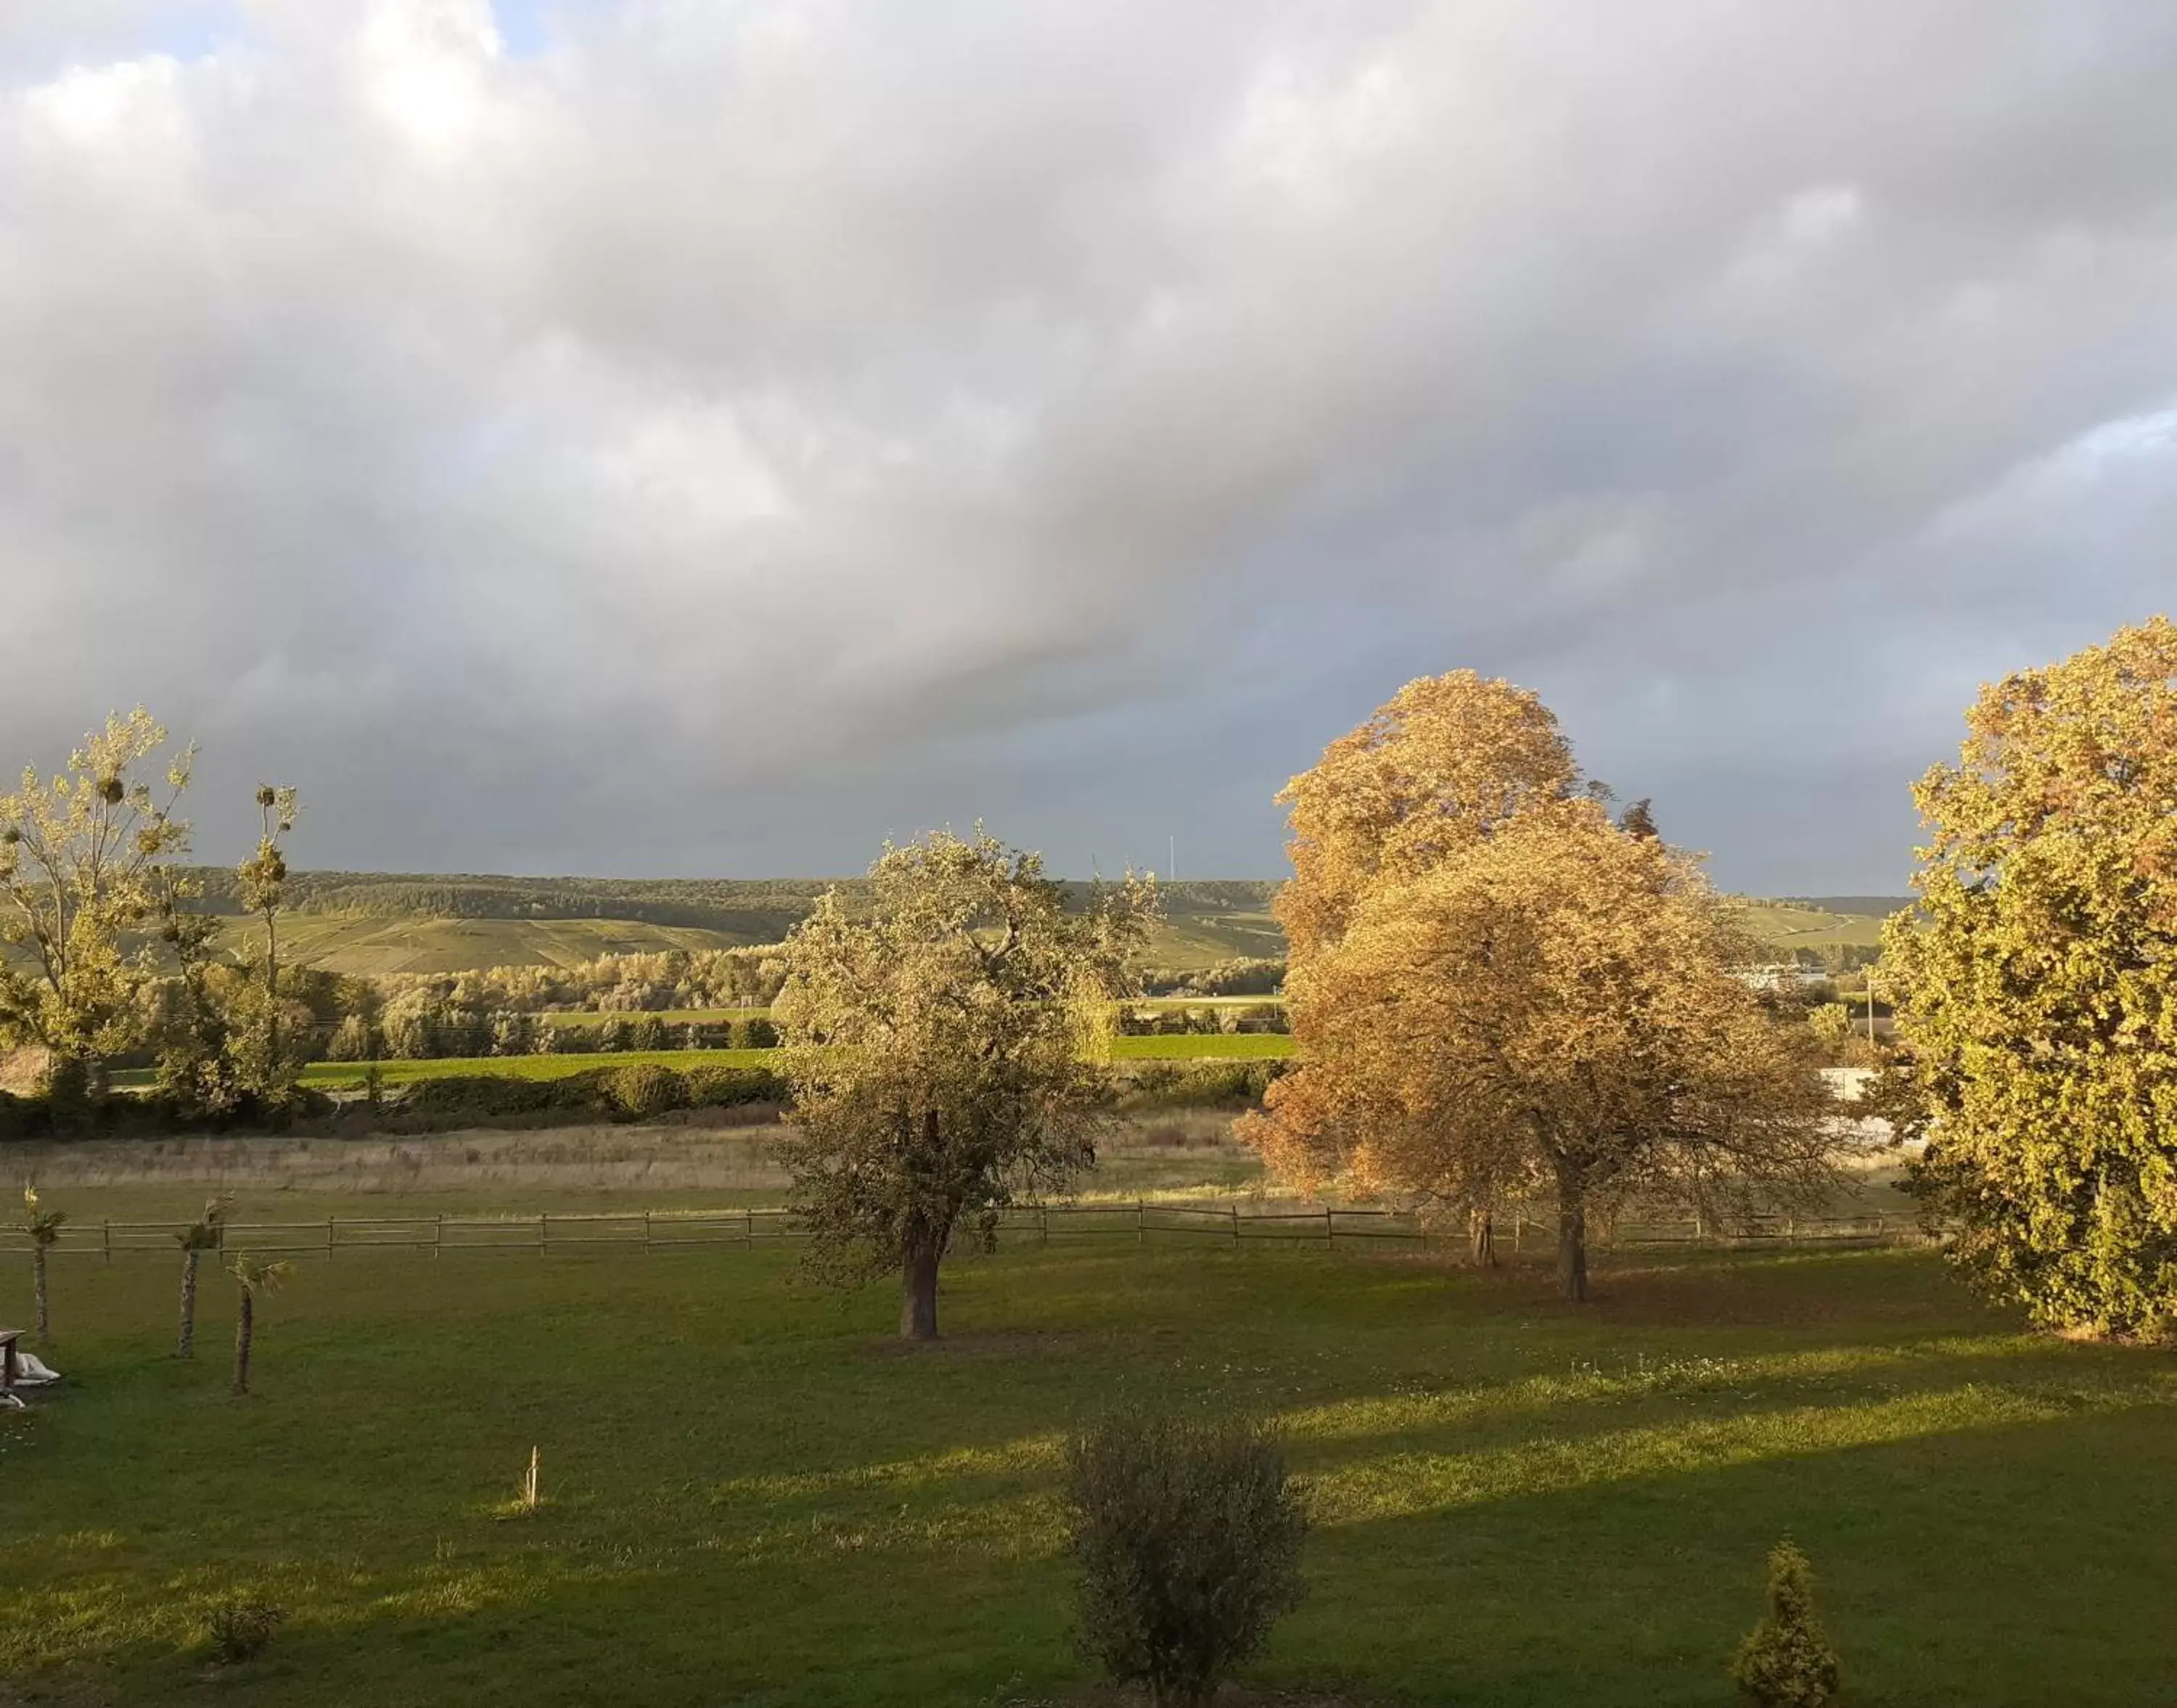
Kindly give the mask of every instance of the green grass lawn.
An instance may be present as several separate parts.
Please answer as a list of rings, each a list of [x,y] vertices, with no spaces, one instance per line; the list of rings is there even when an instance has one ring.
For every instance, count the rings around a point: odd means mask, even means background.
[[[1812,1555],[1852,1703],[2128,1705],[2168,1700],[2177,1670],[2177,1373],[2168,1355],[2033,1339],[1971,1304],[1923,1252],[1606,1261],[1593,1307],[1562,1307],[1531,1272],[1478,1278],[1428,1262],[1216,1247],[1029,1248],[947,1265],[945,1345],[909,1354],[890,1342],[884,1293],[841,1301],[799,1281],[788,1252],[723,1249],[652,1257],[367,1256],[307,1265],[264,1313],[256,1400],[225,1394],[230,1289],[208,1285],[197,1364],[170,1360],[174,1263],[68,1259],[53,1278],[63,1393],[0,1425],[0,1674],[24,1700],[77,1704],[988,1705],[1060,1700],[1078,1686],[1055,1492],[1056,1443],[1067,1426],[1132,1398],[1274,1416],[1311,1490],[1310,1599],[1249,1670],[1257,1683],[1367,1701],[1604,1708],[1727,1703],[1724,1658],[1759,1612],[1762,1552],[1787,1532]],[[237,1587],[269,1595],[288,1618],[263,1660],[213,1678],[188,1651],[205,1608]],[[532,1444],[541,1449],[545,1509],[529,1519],[502,1515]],[[0,1317],[20,1319],[28,1284],[18,1258],[0,1276]]]
[[[532,1078],[556,1078],[589,1069],[653,1063],[683,1070],[701,1067],[759,1067],[778,1062],[779,1056],[771,1050],[721,1049],[610,1052],[386,1061],[379,1064],[383,1083],[390,1087],[446,1076],[479,1074]],[[1292,1055],[1292,1040],[1280,1034],[1116,1038],[1112,1040],[1113,1059],[1119,1061],[1271,1060]],[[368,1071],[363,1063],[322,1061],[311,1064],[303,1072],[304,1083],[324,1089],[362,1086]],[[150,1083],[148,1069],[116,1073],[117,1084],[139,1085]]]
[[[740,1019],[770,1018],[769,1007],[704,1007],[631,1012],[621,1011],[542,1011],[535,1018],[548,1026],[598,1027],[615,1020],[630,1024],[643,1019],[653,1019],[667,1024],[722,1023]]]
[[[385,1061],[378,1064],[385,1086],[400,1086],[424,1079],[475,1074],[532,1079],[559,1078],[593,1068],[655,1064],[683,1070],[702,1067],[751,1067],[773,1064],[779,1059],[772,1050],[721,1049],[565,1054]],[[369,1069],[363,1063],[323,1061],[311,1064],[303,1074],[303,1083],[325,1089],[364,1084]]]
[[[1289,1035],[1271,1034],[1240,1034],[1227,1035],[1195,1034],[1115,1038],[1110,1040],[1112,1058],[1117,1061],[1252,1060],[1284,1058],[1294,1054],[1294,1041]]]

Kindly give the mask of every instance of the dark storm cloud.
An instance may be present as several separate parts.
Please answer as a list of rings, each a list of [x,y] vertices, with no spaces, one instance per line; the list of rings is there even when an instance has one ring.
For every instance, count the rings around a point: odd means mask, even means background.
[[[1275,787],[1410,675],[1470,663],[1530,683],[1558,707],[1590,764],[1746,887],[1846,891],[1895,887],[1912,837],[1905,781],[1948,749],[1974,683],[2170,603],[2177,352],[2177,15],[2131,4],[1767,6],[739,4],[268,0],[184,8],[106,1],[0,15],[0,551],[10,622],[0,707],[26,757],[139,697],[207,744],[201,818],[260,772],[297,780],[314,802],[305,857],[330,864],[633,871],[844,870],[884,833],[981,816],[1071,869],[1161,859],[1176,832],[1183,872],[1276,869]]]

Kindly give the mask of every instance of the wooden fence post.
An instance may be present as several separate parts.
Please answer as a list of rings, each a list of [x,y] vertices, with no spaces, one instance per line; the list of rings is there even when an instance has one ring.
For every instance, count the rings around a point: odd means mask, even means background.
[[[1038,1219],[1040,1245],[1047,1247],[1049,1242],[1049,1213],[1047,1205],[1038,1205]]]
[[[1326,1245],[1334,1247],[1334,1225],[1332,1209],[1326,1205],[1323,1212],[1326,1232]]]
[[[1239,1221],[1236,1203],[1228,1206],[1230,1220],[1230,1225],[1232,1241],[1236,1247],[1240,1241]]]
[[[1145,1244],[1145,1208],[1143,1201],[1138,1198],[1137,1207],[1137,1224],[1138,1246]]]
[[[650,1254],[652,1246],[652,1213],[647,1209],[643,1214],[643,1241],[646,1254]]]
[[[754,1207],[745,1207],[745,1241],[752,1249],[755,1235]]]
[[[539,1221],[539,1237],[538,1248],[541,1254],[548,1251],[548,1212],[540,1212]]]
[[[112,1255],[111,1238],[111,1226],[110,1219],[102,1223],[102,1233],[104,1259],[106,1263],[110,1265]]]
[[[332,1216],[328,1216],[326,1224],[327,1232],[327,1256],[329,1263],[332,1259],[336,1241],[336,1221]]]
[[[435,1261],[442,1255],[443,1245],[444,1214],[434,1214],[434,1229],[433,1247],[433,1254]]]

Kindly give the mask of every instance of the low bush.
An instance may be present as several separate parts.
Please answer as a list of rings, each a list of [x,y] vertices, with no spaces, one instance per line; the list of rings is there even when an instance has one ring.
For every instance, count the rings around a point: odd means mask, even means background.
[[[731,1107],[787,1101],[790,1094],[783,1077],[768,1069],[704,1066],[683,1072],[657,1063],[631,1063],[624,1067],[592,1068],[555,1078],[536,1079],[496,1074],[451,1075],[417,1081],[403,1092],[389,1123],[401,1131],[427,1132],[472,1125],[549,1125],[565,1121],[651,1120],[678,1110]]]
[[[1763,1708],[1824,1708],[1838,1690],[1839,1669],[1836,1655],[1831,1650],[1814,1611],[1811,1568],[1804,1554],[1788,1540],[1779,1543],[1769,1554],[1768,1613],[1740,1645],[1732,1672],[1743,1700]]]
[[[0,1091],[0,1143],[25,1139],[123,1137],[174,1132],[248,1131],[286,1132],[298,1123],[319,1119],[332,1112],[333,1100],[315,1089],[290,1087],[276,1104],[265,1105],[253,1094],[243,1093],[227,1107],[208,1110],[160,1092],[66,1098],[57,1108],[49,1096],[15,1096]]]
[[[1269,1084],[1289,1068],[1290,1062],[1278,1059],[1238,1061],[1207,1061],[1185,1065],[1150,1061],[1117,1078],[1121,1105],[1131,1109],[1184,1107],[1240,1107],[1259,1104]]]
[[[416,1081],[403,1090],[396,1107],[403,1121],[426,1121],[441,1125],[456,1125],[600,1103],[595,1089],[599,1071],[592,1071],[553,1080],[489,1074],[449,1075]]]
[[[767,1049],[777,1047],[780,1040],[778,1029],[769,1018],[761,1016],[734,1019],[730,1027],[731,1047],[743,1049]]]
[[[690,1086],[680,1073],[658,1064],[640,1064],[613,1070],[604,1089],[615,1117],[630,1121],[652,1119],[674,1110],[688,1106]]]
[[[699,1067],[686,1072],[688,1105],[692,1108],[734,1107],[759,1103],[785,1103],[790,1098],[790,1089],[783,1076],[767,1067]]]
[[[204,1642],[211,1662],[221,1666],[239,1665],[257,1658],[270,1643],[285,1615],[282,1609],[250,1594],[232,1596],[215,1606],[207,1619]]]
[[[1118,1683],[1145,1684],[1156,1708],[1192,1708],[1210,1700],[1225,1673],[1259,1647],[1276,1619],[1299,1602],[1304,1592],[1297,1566],[1307,1519],[1274,1438],[1263,1427],[1241,1419],[1195,1420],[1129,1413],[1106,1420],[1068,1443],[1067,1494],[1072,1511],[1071,1552],[1079,1569],[1078,1611],[1082,1645]]]

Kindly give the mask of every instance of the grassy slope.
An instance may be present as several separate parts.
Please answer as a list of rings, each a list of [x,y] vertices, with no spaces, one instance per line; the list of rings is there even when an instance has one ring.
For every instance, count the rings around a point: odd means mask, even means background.
[[[1203,1245],[1052,1248],[949,1265],[946,1347],[903,1356],[889,1344],[882,1291],[842,1305],[796,1282],[787,1253],[725,1250],[641,1258],[369,1257],[307,1267],[265,1312],[255,1401],[224,1394],[230,1289],[207,1289],[199,1364],[171,1361],[172,1263],[73,1262],[55,1277],[66,1394],[0,1427],[8,1545],[0,1551],[0,1674],[63,1700],[123,1705],[188,1700],[214,1688],[181,1651],[211,1599],[239,1585],[270,1594],[289,1616],[269,1656],[216,1682],[223,1703],[256,1704],[963,1705],[1048,1700],[1075,1678],[1053,1487],[1058,1432],[1123,1396],[1275,1416],[1312,1489],[1311,1598],[1251,1670],[1266,1683],[1339,1687],[1356,1700],[1671,1708],[1726,1700],[1722,1660],[1759,1610],[1760,1554],[1788,1531],[1812,1553],[1852,1700],[1872,1705],[2131,1705],[2166,1696],[2177,1549],[2177,1380],[2165,1356],[2027,1339],[1966,1301],[1924,1254],[1698,1259],[1604,1271],[1598,1306],[1571,1311],[1525,1274],[1481,1280],[1420,1264]],[[547,1509],[527,1520],[498,1516],[532,1444],[541,1447]],[[9,1272],[0,1315],[25,1303]]]
[[[1833,898],[1865,911],[1842,911],[1815,902],[1786,900],[1755,900],[1749,903],[1752,925],[1764,941],[1781,947],[1846,946],[1870,947],[1880,945],[1883,924],[1890,914],[1908,904],[1907,898],[1899,898],[1887,906],[1878,898]]]
[[[613,919],[505,919],[297,914],[281,922],[284,951],[297,961],[314,963],[342,974],[378,977],[400,973],[448,973],[512,965],[570,966],[602,955],[736,947],[738,939],[701,928]],[[222,929],[224,939],[238,947],[247,928],[232,924]]]
[[[452,973],[499,965],[569,965],[603,954],[742,947],[776,939],[818,887],[813,881],[616,885],[603,880],[428,879],[364,874],[297,874],[298,895],[307,905],[282,921],[287,953],[336,972],[368,976]],[[1187,970],[1236,958],[1278,957],[1285,952],[1282,934],[1268,909],[1274,885],[1252,881],[1206,881],[1166,887],[1164,914],[1143,955],[1148,965]],[[1880,898],[1847,898],[1754,903],[1754,922],[1765,936],[1784,946],[1875,943],[1887,905]],[[610,916],[534,917],[529,907],[551,913],[565,903],[568,885],[584,886],[582,904]],[[440,902],[488,909],[489,914],[457,917],[404,904],[431,896],[441,886]],[[663,923],[610,910],[663,907],[668,900],[693,910],[692,917]],[[222,926],[228,947],[240,947],[247,928],[232,919]],[[223,892],[212,899],[216,909],[232,905]],[[207,873],[216,887],[227,875]]]

